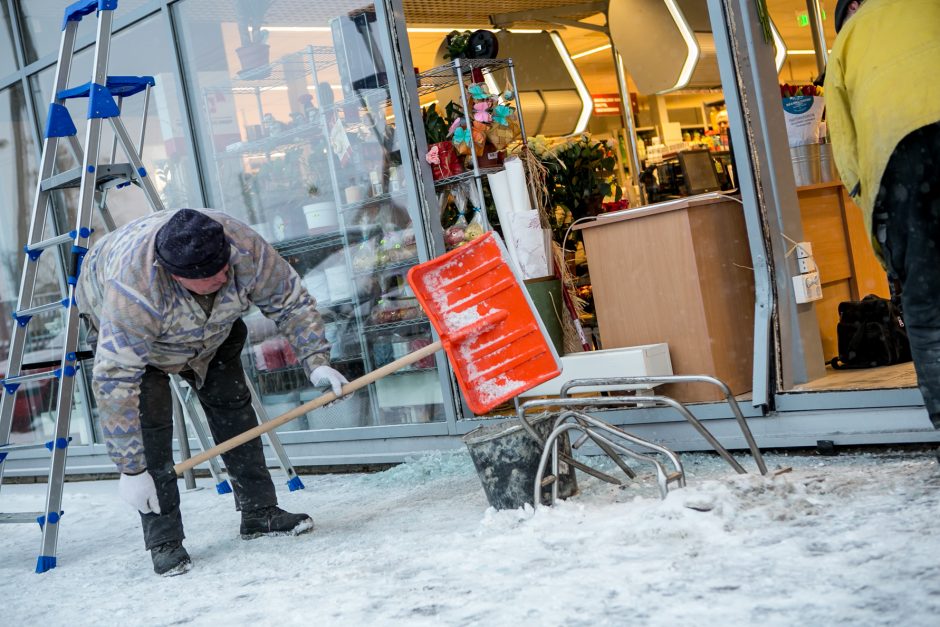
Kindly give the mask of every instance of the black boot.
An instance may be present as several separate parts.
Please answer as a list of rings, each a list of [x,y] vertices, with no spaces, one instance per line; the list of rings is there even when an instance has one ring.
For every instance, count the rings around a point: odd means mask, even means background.
[[[160,545],[151,549],[151,553],[154,570],[156,574],[169,577],[183,574],[189,571],[193,565],[189,555],[186,550],[179,541],[172,541]]]
[[[242,511],[240,530],[242,538],[249,539],[261,536],[298,535],[312,530],[314,526],[313,520],[306,514],[293,514],[285,511],[276,506],[269,506],[251,510]]]

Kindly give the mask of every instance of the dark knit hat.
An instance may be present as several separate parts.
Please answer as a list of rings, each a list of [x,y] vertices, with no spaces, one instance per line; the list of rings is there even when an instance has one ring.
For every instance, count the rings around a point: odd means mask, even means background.
[[[216,274],[228,263],[230,255],[230,247],[225,236],[223,227],[219,222],[196,210],[185,208],[177,211],[157,232],[155,245],[157,258],[160,264],[172,274],[183,278],[198,279],[210,277]]]

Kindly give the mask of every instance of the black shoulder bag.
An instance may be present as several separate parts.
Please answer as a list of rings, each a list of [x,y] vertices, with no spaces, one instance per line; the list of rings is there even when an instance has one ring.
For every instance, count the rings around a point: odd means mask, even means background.
[[[896,364],[911,361],[910,345],[899,307],[892,301],[870,294],[860,301],[849,301],[840,303],[838,307],[839,317],[837,333],[839,355],[829,362],[834,369],[868,368]]]

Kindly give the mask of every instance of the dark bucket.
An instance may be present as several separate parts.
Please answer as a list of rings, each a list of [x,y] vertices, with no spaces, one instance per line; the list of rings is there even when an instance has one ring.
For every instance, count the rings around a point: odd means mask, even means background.
[[[498,424],[483,426],[465,435],[463,439],[468,448],[490,505],[498,510],[516,509],[526,504],[532,505],[535,480],[543,448],[528,433],[516,418]],[[567,498],[578,493],[574,469],[562,461],[559,466],[560,471],[559,498]],[[556,416],[545,415],[531,419],[537,432],[545,439],[550,434]],[[567,433],[559,438],[559,449],[570,456],[572,451]],[[550,502],[551,488],[551,484],[542,489],[542,505]],[[544,474],[551,474],[550,461]]]

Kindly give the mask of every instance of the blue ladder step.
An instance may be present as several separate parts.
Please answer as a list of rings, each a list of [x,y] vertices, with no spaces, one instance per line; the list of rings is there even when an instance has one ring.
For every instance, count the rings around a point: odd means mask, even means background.
[[[118,0],[80,0],[71,4],[65,9],[62,30],[65,30],[68,21],[81,21],[82,17],[98,11],[107,10],[115,10],[118,4]]]
[[[55,449],[62,449],[68,447],[72,439],[71,436],[67,438],[60,438],[45,442],[38,442],[19,444],[6,444],[0,445],[0,456],[5,457],[8,453],[17,451],[43,449],[44,448],[51,452]]]
[[[105,86],[112,96],[127,97],[143,91],[146,87],[155,85],[155,79],[151,76],[108,76]],[[87,98],[93,91],[94,83],[90,82],[78,86],[60,91],[57,95],[57,99],[62,101],[75,98]]]
[[[68,307],[70,302],[68,298],[67,298],[51,302],[14,312],[12,317],[18,321],[22,319],[28,319],[35,315],[46,312]]]
[[[0,384],[11,394],[16,391],[19,385],[25,382],[33,381],[46,380],[54,378],[61,378],[62,374],[61,368],[58,368],[53,371],[23,375],[11,376],[0,380]],[[78,366],[66,366],[66,376],[74,376],[80,367]]]

